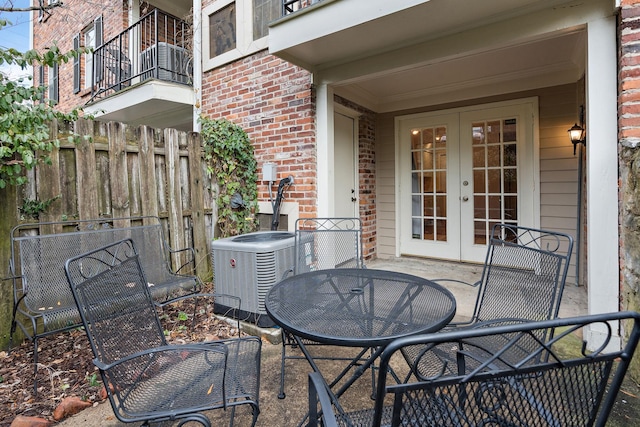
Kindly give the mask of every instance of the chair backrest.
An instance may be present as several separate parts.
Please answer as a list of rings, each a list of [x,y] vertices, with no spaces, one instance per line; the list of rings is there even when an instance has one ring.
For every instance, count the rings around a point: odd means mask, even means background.
[[[141,267],[138,253],[132,239],[126,239],[69,259],[65,264],[65,271],[95,357],[101,362],[107,364],[135,353],[167,344],[158,318],[147,280]]]
[[[22,280],[14,280],[14,290],[17,299],[24,295],[24,302],[31,313],[76,306],[75,305],[63,267],[66,260],[92,250],[129,237],[135,241],[139,252],[140,261],[150,283],[165,283],[172,276],[166,241],[160,219],[156,217],[134,217],[98,220],[65,221],[35,224],[22,224],[14,228],[11,233],[12,247],[11,269],[14,276],[18,276]],[[35,230],[40,230],[40,234],[36,234]],[[45,232],[53,229],[52,233]]]
[[[640,338],[640,312],[622,312],[543,321],[409,337],[397,340],[387,347],[381,357],[373,426],[379,426],[384,413],[385,397],[392,394],[394,403],[391,425],[409,425],[432,426],[455,425],[475,426],[492,425],[517,426],[604,426],[614,403],[616,396]],[[414,382],[399,384],[392,379],[388,380],[391,361],[405,346],[425,346],[424,356],[434,366],[429,377],[418,377]],[[595,328],[603,335],[598,348],[588,351],[580,339]],[[629,334],[623,350],[617,350],[617,336],[619,322]],[[538,340],[542,330],[551,332],[545,340]],[[522,353],[519,346],[530,347],[533,342],[536,348]]]
[[[364,268],[364,263],[362,247],[362,226],[359,218],[301,218],[296,221],[295,238],[295,262],[294,273],[298,274],[306,272],[331,268]]]
[[[573,245],[573,238],[566,234],[506,224],[498,224],[493,227],[488,248],[479,291],[472,321],[476,322],[489,320],[518,318],[535,321],[549,319],[557,317],[568,271]]]

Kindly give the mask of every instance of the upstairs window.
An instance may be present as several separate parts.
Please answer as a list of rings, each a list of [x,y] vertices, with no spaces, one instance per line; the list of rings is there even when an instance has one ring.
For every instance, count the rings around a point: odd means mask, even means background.
[[[87,89],[91,87],[92,83],[93,75],[93,53],[87,53],[83,55],[84,61],[84,81],[83,88]],[[84,44],[83,45],[87,48],[95,49],[96,45],[96,32],[95,25],[91,24],[83,32],[82,36]]]
[[[203,38],[204,66],[205,70],[220,66],[264,49],[268,47],[268,25],[281,16],[281,0],[217,0],[203,9]]]
[[[268,27],[270,23],[280,18],[281,14],[281,0],[253,0],[253,39],[257,40],[268,35]]]
[[[97,59],[93,52],[97,48],[102,44],[103,38],[102,17],[97,17],[93,22],[88,25],[79,33],[73,38],[73,46],[75,50],[81,47],[91,49],[92,52],[84,53],[73,61],[74,76],[73,80],[74,86],[74,93],[78,93],[82,89],[90,89],[94,81],[100,81],[102,73],[102,64]],[[97,74],[94,79],[94,69]]]
[[[235,3],[231,3],[209,15],[210,42],[209,57],[212,58],[230,51],[236,48],[237,44],[236,23],[236,7]]]
[[[58,64],[54,62],[53,67],[48,67],[48,99],[58,104],[59,98],[59,94],[58,87],[59,89],[58,78]]]

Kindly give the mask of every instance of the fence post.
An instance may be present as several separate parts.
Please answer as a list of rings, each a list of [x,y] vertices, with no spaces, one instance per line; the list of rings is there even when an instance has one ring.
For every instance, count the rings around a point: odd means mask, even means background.
[[[141,211],[144,216],[159,216],[158,197],[158,188],[155,170],[154,132],[154,129],[146,126],[141,126],[137,128],[137,135],[139,151],[138,157],[139,161],[140,175]]]
[[[82,139],[76,147],[75,152],[76,156],[77,202],[78,215],[80,219],[90,219],[99,218],[97,173],[95,147],[93,143]],[[75,123],[77,135],[94,135],[94,122],[82,119]]]
[[[204,181],[203,179],[205,171],[203,167],[201,146],[199,134],[194,132],[190,132],[188,138],[189,173],[191,192],[191,212],[193,244],[196,254],[196,261],[197,275],[205,280],[212,278],[212,271],[209,253],[210,243],[206,234],[206,229],[204,213]]]
[[[168,217],[170,233],[169,239],[171,248],[179,248],[185,245],[183,216],[182,207],[182,195],[180,183],[179,158],[179,134],[177,130],[173,129],[165,129],[164,132],[165,157],[166,177],[167,184],[166,188]],[[174,265],[183,265],[184,259],[177,254],[174,254],[175,259],[173,261]]]
[[[108,126],[109,148],[109,171],[111,186],[111,193],[112,213],[113,217],[126,217],[130,216],[130,201],[126,146],[125,129],[126,125],[116,122],[110,122]]]
[[[0,279],[5,279],[0,282],[0,349],[4,350],[8,348],[13,304],[12,281],[8,280],[9,274],[9,265],[11,257],[11,251],[10,232],[13,227],[18,224],[19,212],[17,204],[17,191],[16,186],[8,186],[0,190],[0,225]],[[13,344],[18,344],[21,338],[17,336]]]

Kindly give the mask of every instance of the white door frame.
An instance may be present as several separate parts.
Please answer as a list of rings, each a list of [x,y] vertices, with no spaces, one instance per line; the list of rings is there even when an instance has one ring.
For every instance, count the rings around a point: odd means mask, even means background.
[[[344,171],[334,167],[335,174],[334,191],[334,215],[341,217],[359,217],[359,186],[358,167],[359,157],[358,134],[358,127],[359,113],[337,103],[334,107],[334,163],[337,163],[344,167],[349,169]],[[352,120],[351,141],[339,141],[335,138],[336,122],[335,115],[340,115],[348,118]],[[336,157],[340,157],[340,152],[349,148],[353,149],[350,158],[350,165],[339,163]],[[340,177],[349,177],[348,187],[353,190],[353,194],[339,193],[338,189],[346,184]],[[342,143],[349,144],[349,147],[338,147],[337,145]],[[344,209],[344,203],[349,203],[349,208]],[[347,198],[349,197],[355,198],[355,202]]]

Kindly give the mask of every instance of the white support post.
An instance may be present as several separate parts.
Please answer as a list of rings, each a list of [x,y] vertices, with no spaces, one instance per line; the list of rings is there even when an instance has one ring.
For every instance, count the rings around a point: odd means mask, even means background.
[[[323,82],[316,87],[316,124],[317,128],[316,137],[317,165],[317,217],[332,217],[335,211],[333,194],[334,182],[334,123],[333,115],[334,111],[333,94],[333,89]]]
[[[586,108],[587,192],[587,208],[588,310],[590,314],[619,311],[619,251],[618,212],[617,99],[617,70],[616,23],[615,16],[590,21],[587,26]],[[586,338],[590,348],[594,348],[601,343],[605,332],[593,327]],[[620,343],[617,339],[612,345],[619,348]]]

